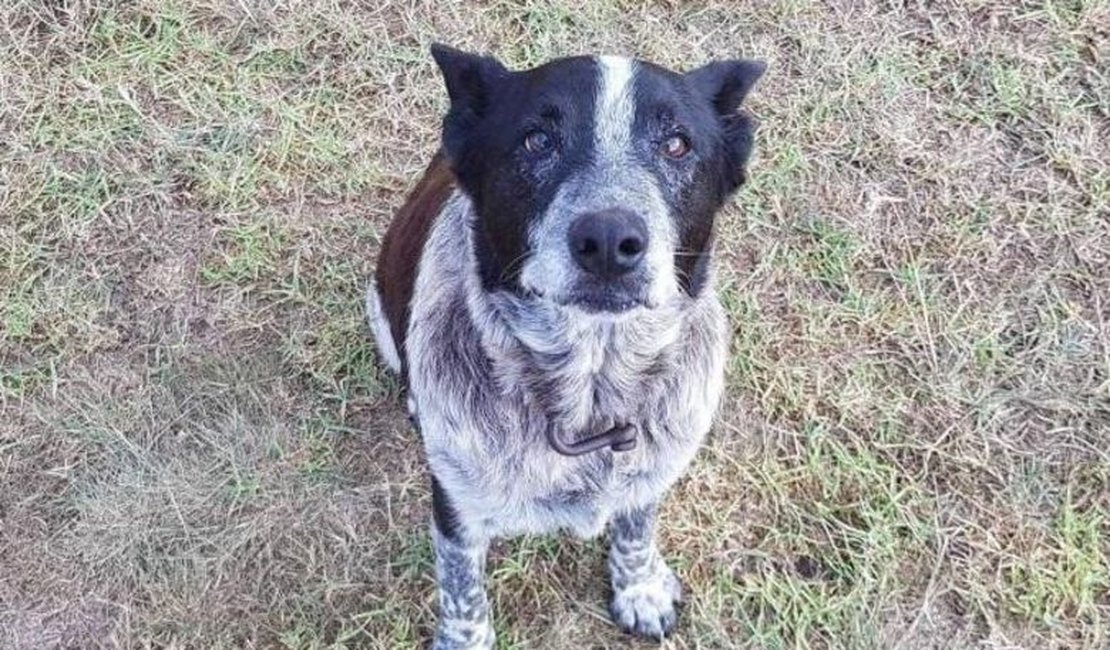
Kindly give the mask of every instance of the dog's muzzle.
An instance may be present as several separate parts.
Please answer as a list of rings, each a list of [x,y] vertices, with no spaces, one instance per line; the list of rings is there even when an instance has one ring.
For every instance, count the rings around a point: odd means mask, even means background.
[[[568,456],[578,456],[609,447],[615,452],[629,451],[635,448],[637,443],[637,430],[635,426],[630,424],[616,425],[605,432],[582,439],[568,442],[561,437],[561,433],[555,426],[550,425],[547,430],[547,436],[549,443],[558,453]]]

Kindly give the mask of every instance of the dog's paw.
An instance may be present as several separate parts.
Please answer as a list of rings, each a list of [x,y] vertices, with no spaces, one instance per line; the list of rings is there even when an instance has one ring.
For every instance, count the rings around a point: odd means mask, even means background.
[[[611,614],[615,623],[626,632],[658,640],[669,634],[674,628],[677,622],[678,608],[682,600],[682,589],[679,581],[670,568],[660,563],[660,570],[644,580],[631,583],[616,591],[610,606]]]
[[[431,646],[431,650],[491,650],[494,646],[495,636],[493,628],[488,621],[480,622],[453,620],[441,621]]]

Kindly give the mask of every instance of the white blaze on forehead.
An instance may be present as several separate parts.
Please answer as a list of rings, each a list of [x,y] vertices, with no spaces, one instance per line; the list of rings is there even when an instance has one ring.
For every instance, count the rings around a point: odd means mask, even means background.
[[[599,157],[603,160],[610,160],[621,157],[629,146],[633,121],[635,117],[635,107],[633,93],[633,79],[635,72],[635,63],[628,58],[613,56],[600,56],[597,60],[601,75],[597,103],[595,109],[595,142]]]

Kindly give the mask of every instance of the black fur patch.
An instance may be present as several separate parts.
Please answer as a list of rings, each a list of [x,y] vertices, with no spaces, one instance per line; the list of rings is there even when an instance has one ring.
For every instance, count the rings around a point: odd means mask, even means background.
[[[437,479],[433,475],[432,483],[433,518],[436,526],[443,537],[453,541],[458,541],[461,531],[461,524],[457,513],[451,505],[450,500]]]

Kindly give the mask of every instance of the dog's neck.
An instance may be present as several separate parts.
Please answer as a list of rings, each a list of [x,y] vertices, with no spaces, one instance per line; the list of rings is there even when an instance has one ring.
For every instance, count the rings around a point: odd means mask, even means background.
[[[654,381],[669,365],[672,352],[686,324],[681,302],[690,298],[676,297],[672,302],[649,309],[641,307],[620,316],[593,314],[536,297],[524,297],[508,291],[489,291],[482,286],[473,238],[477,231],[467,223],[467,271],[464,279],[469,315],[481,337],[481,343],[503,391],[524,389],[549,417],[570,432],[608,425],[606,421],[633,418],[641,404],[630,395],[652,400]],[[471,208],[466,220],[475,218]]]

